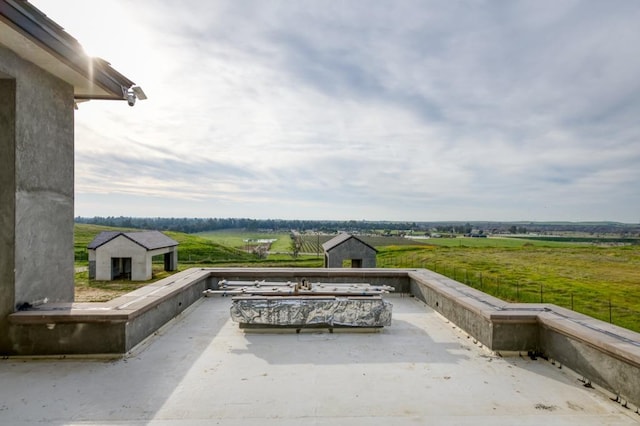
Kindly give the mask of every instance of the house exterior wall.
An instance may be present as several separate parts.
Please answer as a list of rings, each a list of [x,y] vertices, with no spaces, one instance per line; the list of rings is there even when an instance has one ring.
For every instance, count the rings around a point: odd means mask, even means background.
[[[74,100],[73,87],[21,58],[0,44],[0,147],[0,284],[0,354],[10,352],[6,316],[21,306],[38,304],[46,299],[50,302],[72,302],[74,297],[73,207],[74,203]]]
[[[341,268],[344,260],[351,259],[361,259],[363,268],[376,268],[376,252],[370,247],[354,238],[351,238],[332,248],[325,253],[326,262],[325,266],[329,268]]]

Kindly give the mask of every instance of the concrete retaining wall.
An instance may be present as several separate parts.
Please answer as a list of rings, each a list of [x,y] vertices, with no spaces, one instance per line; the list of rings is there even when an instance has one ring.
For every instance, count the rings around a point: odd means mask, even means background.
[[[545,355],[569,367],[594,383],[631,402],[636,406],[640,405],[640,340],[637,333],[558,307],[550,311],[542,313],[538,317],[540,328],[540,341]]]
[[[511,304],[484,293],[441,275],[428,270],[416,270],[408,273],[410,279],[411,293],[422,300],[432,308],[473,336],[484,345],[496,351],[536,351],[540,349],[537,317],[538,313],[548,305],[518,304]]]
[[[11,325],[9,336],[12,342],[11,351],[6,355],[52,355],[75,354],[105,354],[118,355],[126,353],[166,323],[202,297],[202,293],[208,286],[209,271],[194,268],[173,275],[108,302],[99,303],[47,304],[32,310],[17,312],[8,317]]]
[[[407,272],[411,279],[411,292],[487,347],[497,352],[532,352],[552,359],[583,375],[585,379],[621,397],[623,401],[629,401],[637,407],[640,403],[640,334],[551,304],[511,304],[500,300],[440,275],[426,270]]]
[[[47,354],[124,354],[201,297],[204,289],[216,287],[220,279],[235,280],[299,281],[304,278],[313,282],[362,282],[391,285],[399,292],[410,292],[486,346],[497,352],[531,352],[551,358],[582,375],[588,380],[618,395],[636,406],[640,405],[640,334],[549,304],[510,304],[428,270],[289,268],[192,268],[106,303],[61,305],[49,304],[36,310],[13,313],[9,318],[11,325],[12,354],[22,355]]]

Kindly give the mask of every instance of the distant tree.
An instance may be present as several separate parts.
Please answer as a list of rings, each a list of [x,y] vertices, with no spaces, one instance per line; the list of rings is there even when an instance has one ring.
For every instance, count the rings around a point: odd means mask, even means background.
[[[261,259],[266,259],[268,256],[268,245],[264,244],[260,244],[260,245],[254,247],[252,251],[253,254],[257,257]]]
[[[302,240],[301,236],[297,233],[292,233],[291,236],[291,241],[290,245],[291,255],[293,258],[297,258],[299,256],[302,246]]]

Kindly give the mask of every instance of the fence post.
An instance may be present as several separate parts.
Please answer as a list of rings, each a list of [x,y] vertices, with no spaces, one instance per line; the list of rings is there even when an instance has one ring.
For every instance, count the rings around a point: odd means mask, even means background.
[[[519,281],[516,281],[516,302],[519,302]]]
[[[571,310],[574,310],[574,294],[572,290],[571,295]]]
[[[541,282],[540,287],[540,303],[544,303],[543,300],[543,285]]]
[[[609,308],[609,322],[612,323],[612,311],[611,296],[609,296],[608,304]]]

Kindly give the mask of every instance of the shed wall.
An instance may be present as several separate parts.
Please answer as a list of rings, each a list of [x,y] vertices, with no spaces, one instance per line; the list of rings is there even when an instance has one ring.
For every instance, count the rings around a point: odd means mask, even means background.
[[[326,264],[325,266],[329,268],[341,268],[344,260],[361,259],[362,261],[361,268],[376,268],[376,251],[354,238],[351,238],[336,246],[325,253]]]
[[[111,280],[111,258],[131,258],[131,280],[145,280],[151,278],[151,273],[146,265],[147,255],[147,250],[124,236],[119,236],[99,247],[95,251],[95,279],[100,280]],[[147,271],[149,278],[147,278]]]

